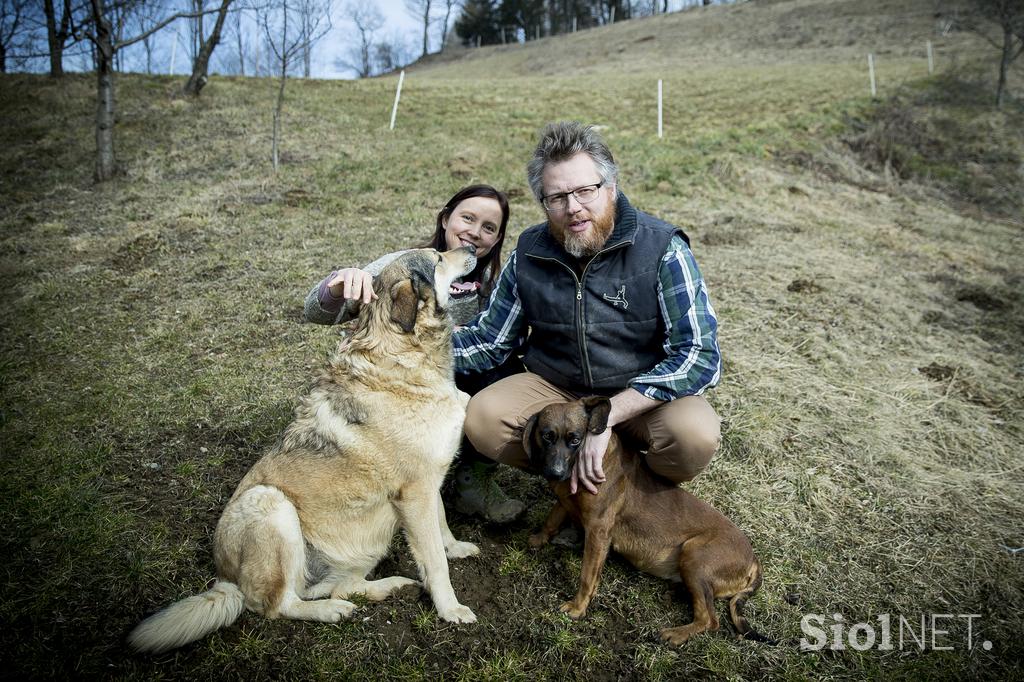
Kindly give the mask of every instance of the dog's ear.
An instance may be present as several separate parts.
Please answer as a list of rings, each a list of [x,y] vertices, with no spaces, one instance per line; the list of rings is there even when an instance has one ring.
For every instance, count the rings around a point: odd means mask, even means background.
[[[404,332],[409,333],[413,331],[417,316],[419,305],[419,294],[416,277],[409,279],[402,280],[391,287],[390,295],[392,300],[390,319],[400,325]]]
[[[529,457],[533,446],[532,440],[538,419],[539,412],[530,417],[522,428],[521,435],[521,440],[522,446]]]
[[[521,440],[523,448],[529,460],[530,467],[538,472],[542,470],[543,463],[541,462],[539,466],[534,460],[535,451],[538,458],[543,458],[543,448],[534,448],[533,438],[538,420],[539,412],[531,416],[522,428]]]
[[[588,415],[588,432],[595,435],[602,433],[606,430],[611,408],[611,404],[608,398],[601,396],[584,397],[581,401]]]

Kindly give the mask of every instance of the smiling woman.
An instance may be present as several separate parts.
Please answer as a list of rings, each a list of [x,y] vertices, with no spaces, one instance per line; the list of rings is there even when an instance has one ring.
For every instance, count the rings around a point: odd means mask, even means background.
[[[475,249],[477,264],[472,271],[451,284],[448,310],[455,325],[466,325],[486,306],[501,266],[501,253],[510,212],[506,194],[488,185],[470,185],[456,192],[437,213],[435,230],[430,239],[419,246],[444,251],[470,246]],[[357,316],[361,306],[376,298],[373,288],[374,277],[405,251],[383,255],[363,268],[347,268],[333,271],[310,290],[305,300],[304,315],[307,321],[323,324],[341,324]],[[478,454],[468,441],[463,440],[460,461],[454,475],[456,486],[455,506],[460,512],[480,516],[491,522],[507,522],[517,517],[524,509],[522,502],[508,499],[492,480],[497,465]],[[459,389],[471,395],[500,379],[522,371],[521,361],[514,356],[500,366],[488,372],[457,375],[456,382]]]
[[[501,253],[510,212],[507,198],[502,192],[488,185],[470,185],[456,192],[437,213],[435,230],[429,240],[419,246],[445,251],[464,246],[472,246],[476,249],[477,265],[472,272],[453,283],[452,298],[449,310],[455,325],[465,325],[484,307],[500,268]],[[356,317],[361,304],[367,303],[375,296],[372,289],[373,279],[384,267],[405,251],[385,255],[362,268],[351,267],[333,271],[310,290],[305,302],[304,314],[307,321],[323,324],[339,324]]]

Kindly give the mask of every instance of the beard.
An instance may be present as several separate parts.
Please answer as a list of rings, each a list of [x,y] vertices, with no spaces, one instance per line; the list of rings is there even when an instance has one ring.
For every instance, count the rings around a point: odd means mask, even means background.
[[[580,233],[575,233],[570,231],[567,226],[569,221],[561,225],[549,224],[552,234],[568,253],[578,259],[584,259],[592,257],[603,247],[614,228],[615,218],[615,206],[614,202],[609,202],[606,208],[600,213],[591,215],[592,228]]]

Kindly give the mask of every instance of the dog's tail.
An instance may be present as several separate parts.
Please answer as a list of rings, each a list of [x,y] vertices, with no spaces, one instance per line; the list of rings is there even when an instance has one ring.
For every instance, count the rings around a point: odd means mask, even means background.
[[[762,582],[762,571],[759,562],[755,559],[749,571],[748,576],[749,583],[747,587],[732,596],[729,602],[729,613],[731,621],[736,629],[739,637],[743,639],[748,639],[772,645],[778,644],[778,642],[754,630],[747,619],[743,616],[742,611],[747,599],[753,596],[759,588]]]
[[[201,594],[181,600],[152,615],[137,626],[127,637],[128,643],[136,652],[159,653],[188,644],[234,622],[244,610],[244,595],[234,583],[218,580],[211,589]]]

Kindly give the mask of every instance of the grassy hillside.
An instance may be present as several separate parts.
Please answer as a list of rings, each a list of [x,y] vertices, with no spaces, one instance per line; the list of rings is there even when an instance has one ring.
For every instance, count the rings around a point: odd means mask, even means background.
[[[0,77],[0,281],[6,294],[0,313],[2,585],[0,647],[9,675],[204,678],[676,679],[681,678],[1007,678],[1020,675],[1024,571],[1024,482],[1022,175],[1024,111],[1018,98],[996,113],[988,105],[994,62],[986,47],[966,34],[935,35],[927,4],[795,0],[734,6],[638,21],[523,47],[489,48],[447,64],[426,64],[407,73],[396,130],[386,129],[396,80],[288,83],[281,173],[270,172],[271,81],[214,78],[196,103],[172,96],[181,83],[162,77],[119,77],[117,151],[126,174],[107,186],[91,184],[93,78]],[[634,204],[680,225],[690,234],[720,320],[726,373],[710,399],[724,419],[724,447],[691,488],[746,530],[765,568],[765,584],[747,612],[759,630],[793,641],[806,613],[874,625],[890,613],[894,648],[813,652],[734,641],[725,628],[673,650],[657,642],[657,629],[690,619],[688,603],[675,589],[612,558],[588,618],[576,624],[556,612],[579,580],[580,551],[556,546],[531,554],[525,540],[546,514],[549,496],[540,481],[508,470],[504,482],[531,505],[527,518],[507,528],[484,526],[452,514],[455,535],[482,545],[481,557],[451,564],[456,592],[481,618],[474,627],[439,624],[426,597],[368,604],[339,626],[266,620],[252,614],[197,644],[157,658],[131,656],[122,644],[126,632],[150,611],[203,588],[212,575],[211,536],[218,514],[240,478],[287,424],[297,397],[338,340],[335,330],[301,323],[301,302],[308,288],[332,267],[359,264],[425,237],[439,204],[462,184],[485,180],[512,194],[511,237],[543,217],[526,189],[524,167],[539,127],[561,117],[599,123],[623,170],[621,185]],[[950,614],[923,650],[895,628],[902,615],[918,636],[930,614]],[[880,100],[869,101],[863,54],[879,53]],[[657,77],[666,79],[666,136],[657,139],[654,100]],[[404,542],[380,570],[415,575]],[[922,38],[936,42],[940,73],[927,77]]]

